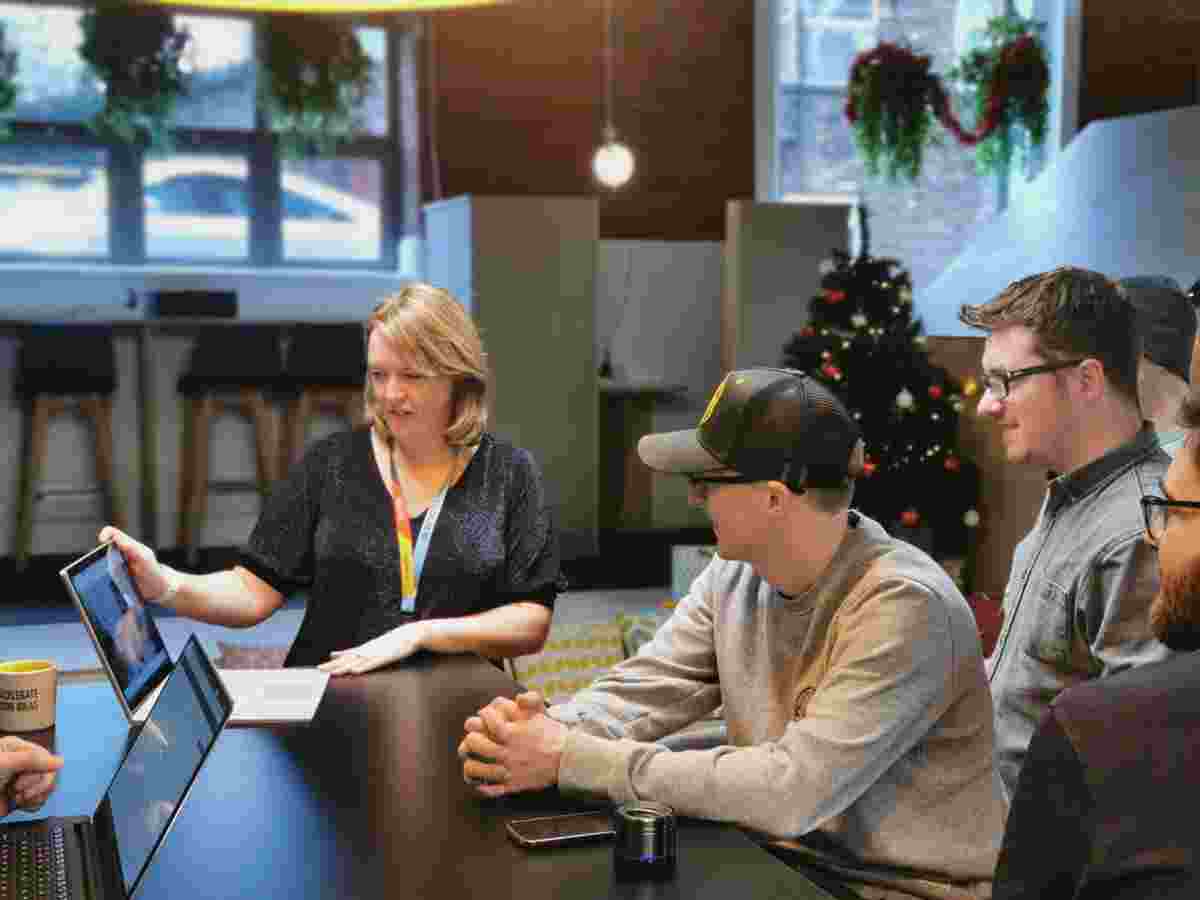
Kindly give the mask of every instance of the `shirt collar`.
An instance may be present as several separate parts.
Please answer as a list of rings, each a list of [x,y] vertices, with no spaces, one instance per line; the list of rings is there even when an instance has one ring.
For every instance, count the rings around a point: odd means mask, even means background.
[[[1144,421],[1137,435],[1129,441],[1111,450],[1074,471],[1051,479],[1048,486],[1047,513],[1052,514],[1063,506],[1081,499],[1094,492],[1125,470],[1137,463],[1160,447],[1152,423]]]

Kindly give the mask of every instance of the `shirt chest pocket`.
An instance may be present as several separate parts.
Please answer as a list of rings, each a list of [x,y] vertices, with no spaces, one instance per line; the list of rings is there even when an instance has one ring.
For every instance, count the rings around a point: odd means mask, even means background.
[[[1024,651],[1027,656],[1054,669],[1064,672],[1089,672],[1092,666],[1092,658],[1088,644],[1075,625],[1074,602],[1067,590],[1052,582],[1044,582],[1037,591],[1035,607],[1029,611],[1028,626],[1024,633]]]

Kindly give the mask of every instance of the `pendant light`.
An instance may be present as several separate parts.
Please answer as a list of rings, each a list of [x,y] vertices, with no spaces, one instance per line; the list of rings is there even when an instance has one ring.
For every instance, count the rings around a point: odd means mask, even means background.
[[[613,122],[613,104],[615,69],[615,52],[613,0],[605,0],[604,100],[605,120],[602,136],[602,143],[593,156],[592,165],[594,175],[599,183],[610,189],[616,189],[625,185],[634,173],[635,161],[632,151],[620,141]]]

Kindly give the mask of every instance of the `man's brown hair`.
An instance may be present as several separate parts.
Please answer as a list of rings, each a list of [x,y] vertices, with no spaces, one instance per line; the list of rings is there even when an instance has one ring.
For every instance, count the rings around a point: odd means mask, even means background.
[[[1025,326],[1034,334],[1036,351],[1051,363],[1078,357],[1093,358],[1101,362],[1107,379],[1119,393],[1137,403],[1137,376],[1140,348],[1135,311],[1115,283],[1100,273],[1071,267],[1061,267],[1052,271],[1027,277],[1014,282],[993,299],[981,305],[963,305],[959,312],[959,320],[969,326],[989,331],[1011,326]]]

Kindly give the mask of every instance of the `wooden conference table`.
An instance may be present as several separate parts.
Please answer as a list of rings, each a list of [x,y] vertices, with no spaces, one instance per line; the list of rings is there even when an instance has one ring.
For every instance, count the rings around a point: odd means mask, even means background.
[[[361,898],[376,897],[540,900],[584,898],[827,898],[831,896],[765,851],[736,827],[692,820],[679,822],[677,872],[672,880],[631,882],[614,878],[610,843],[530,851],[512,844],[503,828],[509,818],[585,808],[553,791],[496,800],[480,799],[463,781],[456,752],[465,719],[498,694],[514,695],[515,683],[495,667],[475,656],[419,657],[389,669],[354,678],[332,680],[312,725],[290,729],[228,728],[218,742],[139,893],[139,898]],[[66,761],[58,786],[38,816],[92,813],[126,745],[127,727],[107,683],[60,683],[56,729],[47,733]]]

